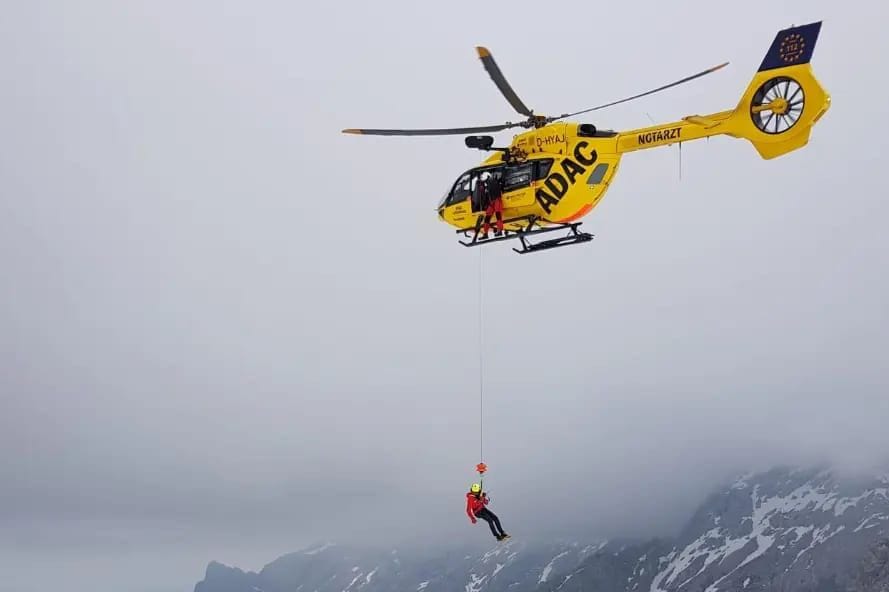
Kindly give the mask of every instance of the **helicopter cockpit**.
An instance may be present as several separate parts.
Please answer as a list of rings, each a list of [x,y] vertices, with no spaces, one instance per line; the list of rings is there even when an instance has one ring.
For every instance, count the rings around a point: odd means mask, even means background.
[[[461,174],[449,191],[439,202],[437,209],[441,209],[461,203],[469,199],[472,207],[472,212],[477,212],[481,209],[475,198],[474,191],[478,179],[483,172],[489,172],[495,175],[499,180],[504,194],[530,187],[532,182],[545,179],[554,163],[554,158],[540,158],[519,163],[488,165],[471,169]]]
[[[487,172],[493,174],[502,179],[503,169],[506,168],[502,163],[497,165],[477,167],[463,173],[452,186],[450,191],[444,197],[439,204],[438,208],[448,207],[465,201],[469,199],[472,205],[472,212],[481,211],[476,198],[475,190],[478,181],[482,173]]]

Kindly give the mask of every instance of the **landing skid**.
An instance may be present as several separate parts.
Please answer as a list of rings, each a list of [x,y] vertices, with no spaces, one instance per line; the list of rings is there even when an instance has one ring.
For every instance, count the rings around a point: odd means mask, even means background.
[[[480,238],[481,223],[472,228],[459,229],[455,232],[471,239],[467,242],[460,239],[459,243],[467,247],[472,247],[490,243],[516,239],[520,240],[522,247],[521,249],[512,248],[517,253],[522,254],[577,244],[591,241],[594,235],[584,232],[579,232],[578,228],[582,223],[557,224],[545,227],[540,226],[536,217],[532,216],[527,216],[503,220],[505,225],[520,221],[525,222],[526,226],[518,230],[505,230],[501,236],[494,236],[490,238]],[[537,243],[532,243],[525,238],[532,235],[561,231],[566,229],[571,232],[566,236],[541,241]]]

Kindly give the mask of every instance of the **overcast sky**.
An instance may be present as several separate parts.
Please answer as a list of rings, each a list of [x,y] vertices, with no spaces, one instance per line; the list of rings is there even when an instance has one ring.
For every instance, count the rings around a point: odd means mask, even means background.
[[[723,18],[705,1],[625,3],[372,2],[368,3],[28,1],[5,6],[0,37],[0,591],[72,591],[189,592],[212,558],[251,569],[316,540],[479,539],[463,513],[463,495],[479,459],[478,272],[483,268],[484,452],[494,509],[517,537],[670,534],[714,485],[735,471],[823,459],[864,467],[889,447],[886,356],[889,243],[886,194],[889,48],[885,2],[756,2]],[[804,150],[767,162],[745,141],[722,137],[681,146],[671,147],[628,155],[606,198],[584,221],[593,243],[521,257],[505,246],[465,250],[433,208],[456,177],[484,156],[463,146],[462,137],[384,138],[342,135],[341,128],[479,125],[519,120],[480,66],[473,46],[486,44],[523,100],[539,113],[574,111],[643,91],[727,60],[731,66],[691,84],[602,112],[586,121],[620,130],[734,106],[779,28],[824,19],[812,65],[834,101]]]

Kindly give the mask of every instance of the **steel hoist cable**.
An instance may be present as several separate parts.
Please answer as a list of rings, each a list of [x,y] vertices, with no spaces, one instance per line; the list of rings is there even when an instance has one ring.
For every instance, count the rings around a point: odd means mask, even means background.
[[[483,345],[483,267],[482,255],[483,249],[479,249],[478,264],[478,299],[477,303],[478,311],[477,327],[478,331],[478,349],[479,359],[478,363],[479,373],[478,377],[479,381],[479,462],[476,466],[476,470],[479,474],[480,478],[479,484],[483,487],[483,475],[487,468],[483,461],[484,423],[483,409],[484,397],[484,380],[483,370],[484,366]]]
[[[483,249],[479,249],[478,268],[478,342],[479,364],[479,431],[479,461],[483,461],[483,396],[484,395],[483,382],[483,298],[482,282],[483,280],[482,255]]]

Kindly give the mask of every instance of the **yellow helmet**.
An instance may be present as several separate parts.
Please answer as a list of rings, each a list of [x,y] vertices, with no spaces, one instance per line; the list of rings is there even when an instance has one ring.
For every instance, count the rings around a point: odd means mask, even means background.
[[[479,493],[481,490],[481,485],[477,483],[473,483],[471,486],[470,491],[473,493]]]

